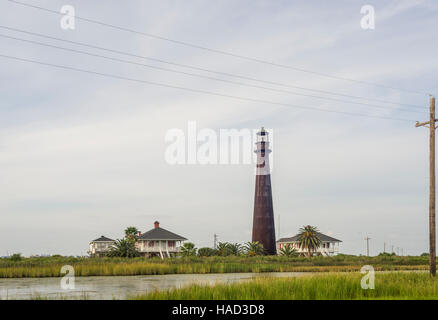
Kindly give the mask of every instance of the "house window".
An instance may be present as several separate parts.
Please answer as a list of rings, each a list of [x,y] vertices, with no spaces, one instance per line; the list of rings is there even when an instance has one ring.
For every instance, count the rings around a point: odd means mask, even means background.
[[[168,247],[173,247],[171,248],[175,247],[175,241],[168,241]]]
[[[148,243],[148,247],[152,247],[150,248],[154,247],[154,241],[149,241]]]

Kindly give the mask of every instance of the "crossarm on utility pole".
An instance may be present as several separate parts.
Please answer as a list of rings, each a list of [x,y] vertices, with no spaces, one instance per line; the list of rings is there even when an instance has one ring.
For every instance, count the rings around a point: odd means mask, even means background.
[[[429,124],[430,122],[431,121],[423,122],[421,123],[417,121],[415,125],[416,127],[425,126]]]

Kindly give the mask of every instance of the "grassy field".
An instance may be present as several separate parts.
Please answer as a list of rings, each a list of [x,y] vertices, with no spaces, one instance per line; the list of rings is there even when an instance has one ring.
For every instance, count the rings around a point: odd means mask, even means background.
[[[274,300],[291,300],[295,299],[306,300],[331,300],[336,299],[340,300],[365,299],[438,299],[438,280],[431,278],[426,272],[392,272],[388,273],[375,273],[375,290],[365,290],[361,288],[361,279],[363,275],[359,273],[310,275],[294,278],[264,278],[232,284],[219,284],[214,286],[200,285],[192,285],[179,289],[164,291],[156,291],[152,293],[129,298],[133,299],[172,300],[176,299],[191,300],[208,300],[212,299],[225,300],[257,300],[261,299]]]
[[[372,265],[376,271],[407,270],[428,270],[428,257],[408,256],[401,257],[397,256],[384,256],[374,257],[339,255],[332,257],[317,257],[309,258],[301,257],[291,258],[278,256],[238,257],[234,256],[222,257],[198,257],[176,258],[162,260],[158,259],[130,258],[79,258],[58,256],[38,258],[25,258],[19,261],[14,261],[6,258],[0,259],[0,278],[43,277],[59,277],[61,267],[68,264],[74,267],[76,276],[115,276],[138,275],[207,273],[274,272],[341,272],[358,271],[364,265]]]

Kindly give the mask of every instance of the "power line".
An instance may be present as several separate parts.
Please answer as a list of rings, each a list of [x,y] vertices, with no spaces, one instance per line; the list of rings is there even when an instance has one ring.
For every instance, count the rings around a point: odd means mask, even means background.
[[[424,94],[428,95],[428,93],[412,90],[390,86],[382,84],[349,78],[308,70],[301,68],[277,63],[265,60],[242,55],[216,49],[214,49],[203,46],[169,38],[144,32],[99,21],[82,17],[75,15],[75,19],[81,20],[86,22],[103,26],[115,29],[122,31],[136,34],[185,46],[224,55],[272,66],[289,69],[297,71],[334,79],[353,82],[370,86],[380,87],[393,90],[424,95]],[[60,12],[39,6],[13,0],[8,0],[9,2],[59,15],[64,15]]]
[[[343,100],[334,98],[311,95],[284,90],[277,89],[243,83],[216,78],[185,72],[164,68],[140,63],[92,53],[69,48],[53,45],[31,40],[8,36],[6,35],[0,34],[0,37],[11,39],[24,42],[67,51],[91,56],[124,63],[146,67],[170,72],[202,78],[212,80],[234,84],[271,91],[296,95],[321,99],[340,102],[344,103],[348,103],[366,106],[375,108],[396,110],[405,112],[422,113],[427,113],[427,112],[403,109],[398,108],[396,107],[382,106],[359,102]]]
[[[143,56],[126,52],[93,45],[81,42],[73,41],[24,30],[0,25],[0,28],[8,30],[45,38],[49,39],[73,44],[110,52],[143,59],[186,68],[201,71],[237,78],[280,86],[293,88],[307,91],[316,92],[338,96],[372,101],[396,105],[412,107],[422,109],[427,109],[427,107],[384,100],[365,97],[343,94],[324,90],[307,88],[299,86],[290,85],[272,81],[263,80],[246,76],[212,70],[199,67],[182,64],[177,63],[155,58]],[[225,81],[227,80],[220,79],[220,81]],[[201,76],[200,74],[195,76]]]
[[[208,91],[172,85],[156,82],[131,78],[105,73],[61,65],[58,65],[35,60],[0,54],[1,57],[18,61],[31,63],[48,66],[61,69],[69,70],[112,78],[157,86],[170,88],[204,94],[229,98],[244,101],[254,102],[273,105],[309,110],[343,114],[353,116],[365,117],[379,119],[400,121],[407,122],[414,122],[414,120],[371,115],[367,114],[356,113],[334,110],[324,109],[315,107],[295,105],[269,101],[267,100],[256,99],[225,94]]]

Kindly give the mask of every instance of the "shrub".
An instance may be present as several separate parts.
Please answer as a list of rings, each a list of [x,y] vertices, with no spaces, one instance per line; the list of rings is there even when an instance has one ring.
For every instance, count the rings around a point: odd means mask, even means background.
[[[9,259],[12,261],[21,261],[23,258],[20,253],[14,253],[16,254],[12,254]]]
[[[198,249],[198,256],[203,257],[216,256],[218,252],[218,250],[211,248],[207,247],[203,247],[203,248]]]

